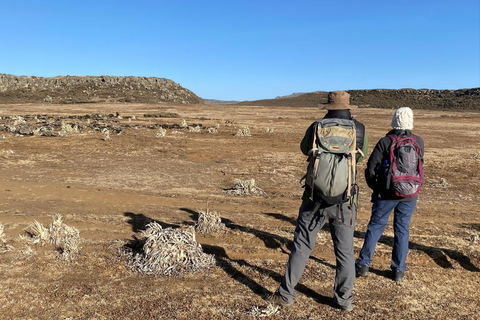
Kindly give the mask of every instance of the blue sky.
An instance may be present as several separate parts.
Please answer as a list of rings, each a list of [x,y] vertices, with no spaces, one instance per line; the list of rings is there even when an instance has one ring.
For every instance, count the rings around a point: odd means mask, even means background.
[[[251,1],[167,0],[163,1],[101,0],[1,0],[0,5],[0,73],[46,77],[62,75],[78,75],[145,76],[171,79],[205,99],[238,100],[254,100],[301,92],[359,89],[402,88],[455,89],[480,87],[480,0],[415,0],[389,1],[365,0],[307,1],[259,0]]]

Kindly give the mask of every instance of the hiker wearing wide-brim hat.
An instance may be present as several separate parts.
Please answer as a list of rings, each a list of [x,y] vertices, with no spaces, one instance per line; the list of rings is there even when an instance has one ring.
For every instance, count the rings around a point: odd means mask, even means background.
[[[343,91],[334,91],[329,93],[328,104],[318,105],[323,109],[328,109],[327,114],[321,119],[312,123],[306,132],[300,146],[302,153],[308,156],[310,160],[309,169],[315,168],[314,163],[328,163],[319,159],[324,159],[322,155],[329,154],[330,159],[337,157],[343,159],[337,162],[347,163],[347,169],[338,172],[353,172],[353,177],[349,173],[347,178],[342,173],[332,180],[324,179],[316,172],[334,172],[335,168],[331,171],[326,170],[320,165],[313,175],[307,170],[305,189],[300,207],[294,235],[294,242],[280,287],[271,298],[272,302],[278,305],[285,306],[292,305],[296,296],[294,288],[298,283],[304,271],[306,264],[315,245],[317,235],[327,221],[329,222],[336,258],[336,272],[333,299],[335,306],[340,309],[348,311],[352,310],[353,296],[352,292],[355,279],[355,266],[353,246],[354,232],[356,217],[356,188],[351,188],[354,183],[356,162],[362,161],[367,152],[367,138],[365,126],[353,118],[350,111],[358,107],[350,104],[350,95]],[[317,189],[317,182],[326,184],[338,178],[345,187],[340,187],[340,193],[329,199]],[[330,152],[322,148],[323,143],[328,144],[332,142]],[[348,155],[331,151],[334,149],[346,151]],[[320,134],[320,132],[337,133],[329,136]],[[337,138],[341,143],[335,143]]]
[[[322,109],[331,110],[353,110],[358,108],[358,106],[350,104],[350,95],[348,92],[342,91],[331,91],[333,92],[329,92],[328,97],[327,104],[321,104],[318,106]]]
[[[396,110],[392,118],[391,125],[392,129],[382,138],[378,142],[368,160],[365,172],[365,177],[367,184],[372,190],[372,209],[371,218],[365,234],[365,240],[356,263],[357,276],[367,278],[377,242],[380,238],[387,224],[392,211],[394,215],[394,241],[392,251],[392,259],[391,263],[392,279],[398,282],[403,280],[406,267],[406,261],[409,249],[409,229],[410,221],[415,209],[423,177],[423,167],[424,141],[420,136],[412,134],[413,124],[413,111],[407,107],[401,107]],[[397,172],[401,176],[400,184],[393,183]],[[395,146],[402,146],[402,151]]]

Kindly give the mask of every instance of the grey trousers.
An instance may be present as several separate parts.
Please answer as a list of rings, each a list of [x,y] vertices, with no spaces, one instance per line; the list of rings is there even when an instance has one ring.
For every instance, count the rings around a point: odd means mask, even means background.
[[[326,206],[316,203],[309,203],[303,202],[299,210],[299,214],[294,235],[294,243],[278,293],[289,303],[293,303],[296,296],[294,288],[298,283],[304,271],[307,262],[314,248],[318,232],[323,226],[328,218],[336,259],[336,273],[334,285],[334,301],[338,306],[347,307],[351,305],[353,301],[353,297],[352,292],[355,279],[355,266],[353,244],[354,234],[354,230],[356,219],[356,210],[355,205],[351,208],[349,203],[345,203],[340,205]]]

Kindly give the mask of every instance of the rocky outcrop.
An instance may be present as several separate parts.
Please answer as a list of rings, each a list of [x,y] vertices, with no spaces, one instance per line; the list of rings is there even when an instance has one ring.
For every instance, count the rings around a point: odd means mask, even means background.
[[[204,104],[203,100],[191,91],[168,79],[151,77],[78,76],[61,76],[49,78],[29,76],[19,76],[0,74],[0,103],[37,103],[41,102],[56,103],[80,103],[113,102],[158,103],[164,102],[180,104]]]
[[[385,89],[369,90],[351,90],[347,91],[351,94],[351,103],[364,107],[388,108],[409,107],[413,109],[448,110],[456,110],[460,111],[465,110],[480,110],[480,88],[473,88],[471,89],[449,90],[417,89],[409,89],[389,90]]]
[[[450,90],[416,89],[398,89],[400,90],[388,89],[358,90],[347,90],[351,95],[351,103],[362,107],[385,108],[393,109],[403,106],[407,106],[413,109],[447,110],[464,111],[480,111],[480,88],[474,88],[470,89]],[[317,107],[318,105],[327,103],[328,92],[322,91],[307,93],[299,95],[294,94],[286,97],[278,97],[273,99],[240,102],[241,105],[289,106],[304,107]]]

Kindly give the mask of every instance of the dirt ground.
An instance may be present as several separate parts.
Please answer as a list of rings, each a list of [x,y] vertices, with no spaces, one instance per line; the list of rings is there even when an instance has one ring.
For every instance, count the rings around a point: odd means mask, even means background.
[[[302,191],[300,181],[307,164],[298,147],[305,129],[326,112],[317,108],[186,105],[93,104],[69,105],[0,105],[0,123],[10,116],[42,115],[63,116],[119,113],[108,120],[124,130],[105,139],[104,133],[92,130],[55,137],[18,135],[10,132],[0,132],[0,223],[4,226],[6,251],[0,254],[0,319],[251,319],[263,317],[275,319],[479,319],[480,261],[480,212],[479,208],[480,172],[480,114],[415,110],[415,133],[424,137],[426,181],[411,223],[410,250],[405,280],[397,285],[388,276],[393,239],[392,218],[377,247],[369,277],[357,279],[354,290],[354,311],[346,313],[331,307],[335,261],[331,238],[326,228],[319,233],[317,244],[299,285],[296,303],[290,308],[271,309],[265,299],[277,289],[287,261]],[[215,256],[216,266],[202,273],[187,274],[180,278],[142,275],[130,269],[118,250],[142,231],[148,222],[155,221],[166,227],[186,227],[195,224],[199,212],[208,207],[210,211],[217,211],[228,228],[224,233],[196,236],[204,251]],[[53,246],[30,245],[21,237],[35,220],[49,226],[55,213],[62,215],[66,224],[79,230],[82,243],[79,257],[72,260],[59,260]],[[388,130],[393,110],[377,109],[354,110],[355,117],[366,125],[369,135],[369,152]],[[357,257],[370,215],[370,191],[365,183],[363,173],[366,162],[359,163],[360,206],[355,231],[355,252]],[[267,195],[233,196],[224,191],[233,187],[233,179],[254,179]],[[157,137],[159,126],[169,124],[165,137]],[[201,125],[199,130],[177,127],[183,123]],[[238,130],[249,126],[251,136],[238,136]],[[217,133],[208,133],[208,128],[219,128]],[[146,118],[144,114],[159,114]]]

